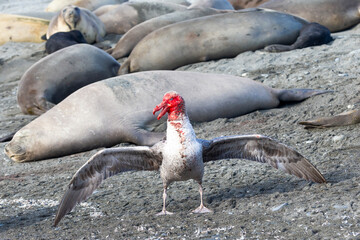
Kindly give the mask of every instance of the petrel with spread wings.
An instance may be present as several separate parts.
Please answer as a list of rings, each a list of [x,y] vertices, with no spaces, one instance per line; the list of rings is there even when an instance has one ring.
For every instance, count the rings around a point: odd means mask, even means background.
[[[76,204],[87,199],[100,184],[105,179],[121,172],[136,170],[159,170],[163,183],[163,210],[157,215],[173,214],[166,210],[166,194],[167,188],[172,182],[193,179],[199,184],[200,200],[200,206],[192,212],[199,213],[212,212],[203,203],[202,179],[204,172],[204,163],[217,160],[235,158],[246,159],[268,164],[276,168],[304,179],[319,183],[326,183],[325,179],[322,175],[309,161],[296,151],[268,137],[260,135],[245,135],[221,137],[210,140],[197,139],[186,112],[184,99],[177,93],[172,91],[165,94],[162,103],[155,107],[153,113],[162,110],[157,118],[159,119],[168,113],[166,140],[161,141],[151,147],[144,146],[111,148],[100,151],[90,158],[76,173],[72,179],[61,201],[54,223],[55,227],[63,217],[74,208]]]

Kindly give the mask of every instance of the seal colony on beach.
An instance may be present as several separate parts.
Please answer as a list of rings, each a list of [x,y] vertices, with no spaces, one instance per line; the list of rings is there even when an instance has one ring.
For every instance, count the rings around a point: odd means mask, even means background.
[[[15,161],[22,162],[45,159],[62,156],[89,150],[100,147],[110,147],[122,142],[130,142],[139,145],[151,146],[163,138],[164,134],[156,131],[162,122],[156,120],[151,113],[152,107],[161,100],[161,95],[170,90],[175,90],[188,99],[189,103],[187,109],[192,121],[199,122],[210,121],[219,118],[230,118],[246,114],[259,109],[275,108],[282,102],[298,102],[315,95],[327,92],[327,91],[303,89],[291,89],[287,90],[271,88],[247,78],[243,78],[230,75],[175,71],[148,71],[111,78],[88,85],[76,91],[51,109],[25,126],[16,133],[11,142],[6,145],[5,151],[8,156]]]

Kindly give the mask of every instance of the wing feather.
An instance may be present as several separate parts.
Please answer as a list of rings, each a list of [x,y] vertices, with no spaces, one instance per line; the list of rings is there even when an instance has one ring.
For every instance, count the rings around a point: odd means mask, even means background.
[[[63,217],[74,208],[76,204],[87,199],[101,183],[105,179],[119,173],[134,170],[158,170],[162,162],[162,156],[155,146],[153,147],[125,147],[104,149],[98,152],[89,159],[74,175],[62,199],[54,221],[54,226],[56,226]]]
[[[318,183],[322,183],[326,182],[325,178],[322,175],[310,162],[299,153],[291,148],[268,137],[260,135],[242,135],[240,136],[233,136],[216,138],[210,141],[202,140],[203,146],[203,161],[205,162],[223,159],[234,158],[246,159],[263,163],[267,163],[271,166],[277,169],[280,169],[288,173],[304,179],[313,181]]]

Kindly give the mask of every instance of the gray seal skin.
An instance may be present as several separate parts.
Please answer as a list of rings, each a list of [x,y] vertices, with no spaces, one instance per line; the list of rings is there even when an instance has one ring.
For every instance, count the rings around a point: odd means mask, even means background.
[[[187,110],[192,121],[199,122],[209,121],[219,118],[229,118],[239,116],[260,109],[276,108],[283,101],[300,101],[317,94],[324,93],[324,91],[297,89],[285,90],[271,88],[250,79],[227,75],[177,71],[150,71],[120,76],[108,79],[91,84],[80,89],[69,96],[44,114],[34,120],[17,132],[10,143],[6,145],[5,152],[14,161],[22,162],[64,156],[101,147],[109,147],[122,142],[129,142],[137,144],[150,146],[161,140],[164,136],[163,132],[154,132],[164,121],[158,121],[152,113],[153,107],[161,101],[163,93],[172,90],[176,91],[188,100]]]
[[[190,9],[187,11],[178,11],[160,16],[155,18],[150,19],[135,26],[131,29],[125,34],[121,38],[115,46],[111,51],[112,56],[117,59],[128,56],[131,52],[134,47],[148,34],[162,27],[175,23],[195,18],[216,14],[224,13],[224,11],[220,11],[213,9]]]
[[[228,0],[188,0],[191,4],[188,8],[188,9],[199,8],[212,8],[222,10],[234,10],[233,6],[232,6]]]
[[[290,51],[295,49],[299,49],[307,47],[320,45],[322,44],[326,44],[334,40],[331,36],[330,30],[322,25],[313,22],[306,25],[301,29],[299,36],[295,42],[291,45],[282,45],[278,44],[270,45],[264,48],[264,50],[271,52],[277,52]]]
[[[169,25],[155,31],[149,34],[138,43],[120,69],[118,74],[124,74],[134,72],[152,70],[171,70],[185,65],[203,61],[214,60],[225,58],[232,58],[245,51],[252,51],[263,48],[268,45],[275,44],[291,44],[296,40],[302,27],[308,23],[307,21],[290,15],[269,10],[255,9],[250,9],[239,11],[202,17]]]
[[[95,42],[101,42],[106,33],[104,25],[98,17],[90,11],[84,8],[78,7],[71,5],[65,7],[54,16],[51,20],[46,34],[46,38],[49,39],[52,34],[59,32],[65,32],[73,30],[79,30],[83,35],[87,42],[91,44]]]
[[[87,43],[81,32],[77,30],[71,30],[73,31],[65,32],[58,32],[52,35],[47,41],[45,45],[45,49],[48,54],[50,54],[59,50],[66,47],[77,44],[82,43]]]
[[[358,0],[288,0],[271,0],[263,4],[259,5],[259,7],[264,8],[280,11],[298,16],[303,18],[311,22],[316,22],[328,28],[332,32],[342,31],[360,23],[360,1]]]
[[[80,88],[91,83],[115,76],[120,66],[120,65],[115,59],[105,52],[89,44],[77,44],[60,50],[43,58],[37,62],[26,71],[20,80],[17,95],[17,101],[23,113],[28,114],[40,115],[50,109],[53,105],[58,103],[75,91]]]
[[[130,30],[131,28],[140,23],[150,19],[156,17],[169,13],[177,11],[183,11],[187,10],[187,7],[182,5],[172,3],[162,2],[128,2],[118,5],[106,5],[101,7],[94,11],[94,14],[104,23],[107,34],[111,33],[114,34],[123,34]]]

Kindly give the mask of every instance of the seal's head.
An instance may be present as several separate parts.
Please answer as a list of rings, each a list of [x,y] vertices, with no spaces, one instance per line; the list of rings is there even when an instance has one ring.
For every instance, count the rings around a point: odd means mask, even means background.
[[[77,7],[72,5],[68,5],[61,10],[61,13],[65,22],[69,28],[71,30],[75,29],[78,22],[79,22],[81,13],[80,14],[81,9]]]

